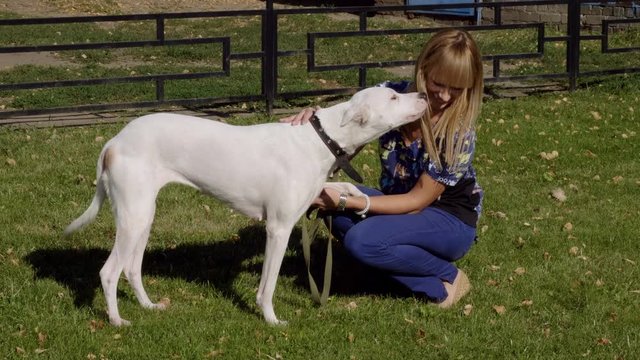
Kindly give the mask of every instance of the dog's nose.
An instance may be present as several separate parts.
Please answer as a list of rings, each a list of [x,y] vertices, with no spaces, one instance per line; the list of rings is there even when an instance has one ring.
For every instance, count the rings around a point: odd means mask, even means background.
[[[418,95],[419,98],[423,99],[427,99],[427,94],[423,92],[420,92]]]

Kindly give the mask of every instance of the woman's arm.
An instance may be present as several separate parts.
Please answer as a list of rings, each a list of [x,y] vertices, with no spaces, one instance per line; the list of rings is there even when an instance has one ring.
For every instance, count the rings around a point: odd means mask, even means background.
[[[402,214],[415,213],[421,211],[435,201],[445,191],[445,186],[435,180],[425,173],[421,175],[416,184],[409,192],[402,194],[375,196],[370,197],[370,203],[369,212],[377,214]],[[319,197],[314,201],[313,205],[325,209],[336,209],[339,202],[340,193],[335,189],[329,188],[325,188]],[[366,207],[366,201],[364,197],[354,196],[347,196],[345,209],[360,211]]]

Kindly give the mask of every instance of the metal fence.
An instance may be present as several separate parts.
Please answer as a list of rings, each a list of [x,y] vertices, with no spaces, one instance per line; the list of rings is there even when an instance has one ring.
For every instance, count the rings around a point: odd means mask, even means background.
[[[322,39],[386,36],[433,33],[441,28],[405,28],[378,30],[369,30],[370,15],[381,12],[386,13],[432,11],[461,8],[490,9],[493,13],[493,22],[486,24],[480,22],[457,26],[472,31],[486,31],[528,29],[537,34],[536,50],[531,52],[504,54],[483,54],[483,60],[491,65],[491,70],[486,76],[486,83],[534,79],[565,79],[570,90],[575,90],[578,78],[585,76],[605,75],[640,72],[638,67],[599,70],[584,72],[580,70],[581,41],[600,41],[602,53],[614,53],[640,51],[640,47],[619,47],[609,46],[610,28],[624,24],[633,25],[640,22],[640,18],[603,20],[600,34],[581,34],[581,5],[600,2],[591,0],[569,0],[559,1],[545,0],[469,3],[451,3],[435,5],[296,8],[274,8],[273,0],[267,0],[264,9],[250,10],[105,16],[94,16],[16,19],[0,19],[0,30],[15,26],[91,23],[155,21],[155,39],[151,40],[22,46],[0,46],[0,54],[67,51],[71,50],[116,49],[143,47],[159,47],[191,44],[219,44],[222,52],[220,70],[207,72],[139,75],[117,77],[16,83],[0,83],[0,93],[6,94],[13,91],[143,82],[152,83],[155,88],[155,100],[104,104],[96,103],[62,107],[30,109],[0,109],[0,119],[27,115],[98,111],[175,105],[180,106],[198,106],[247,102],[265,102],[268,113],[272,111],[275,100],[324,95],[350,94],[367,85],[367,69],[413,65],[413,60],[375,61],[333,65],[321,65],[316,62],[316,42]],[[241,53],[232,51],[233,46],[231,36],[175,39],[165,39],[165,25],[167,20],[203,18],[242,17],[248,16],[260,17],[261,26],[261,51]],[[233,70],[232,61],[250,59],[260,61],[261,92],[252,95],[179,99],[165,99],[165,84],[170,81],[208,78],[213,77],[228,77]],[[293,50],[281,50],[278,45],[278,22],[286,16],[298,14],[348,13],[358,15],[359,29],[354,31],[307,32],[307,48]],[[307,56],[307,72],[317,72],[350,69],[358,72],[358,85],[350,88],[329,88],[306,91],[278,91],[278,60],[289,56]],[[523,7],[536,5],[566,5],[566,34],[559,36],[548,36],[545,32],[545,22],[528,22],[504,24],[501,15],[504,8]],[[522,59],[539,59],[545,56],[545,44],[559,43],[566,47],[566,65],[562,72],[524,75],[506,75],[502,68],[504,61]]]

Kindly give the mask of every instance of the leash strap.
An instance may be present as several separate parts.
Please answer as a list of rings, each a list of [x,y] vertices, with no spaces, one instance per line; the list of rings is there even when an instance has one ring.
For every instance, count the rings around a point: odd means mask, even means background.
[[[338,167],[344,171],[350,178],[359,183],[363,182],[362,178],[357,171],[353,168],[349,162],[349,157],[347,153],[332,139],[327,135],[320,123],[319,118],[314,114],[309,121],[323,142],[328,148],[334,156],[336,158]]]
[[[310,248],[312,243],[315,239],[319,230],[321,221],[316,217],[314,220],[309,217],[303,217],[302,232],[302,242],[303,254],[306,264],[312,300],[321,305],[326,305],[330,293],[332,269],[332,238],[331,234],[327,241],[327,252],[324,273],[324,280],[322,293],[320,294],[319,290],[310,270]],[[331,233],[331,217],[328,217],[329,227],[329,232]]]

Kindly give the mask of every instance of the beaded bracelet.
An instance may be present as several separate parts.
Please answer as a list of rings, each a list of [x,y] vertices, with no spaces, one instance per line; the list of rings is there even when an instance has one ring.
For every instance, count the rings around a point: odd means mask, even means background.
[[[354,213],[362,217],[363,219],[367,217],[366,216],[370,208],[370,199],[368,195],[364,194],[365,202],[365,207],[363,210],[357,211]]]

